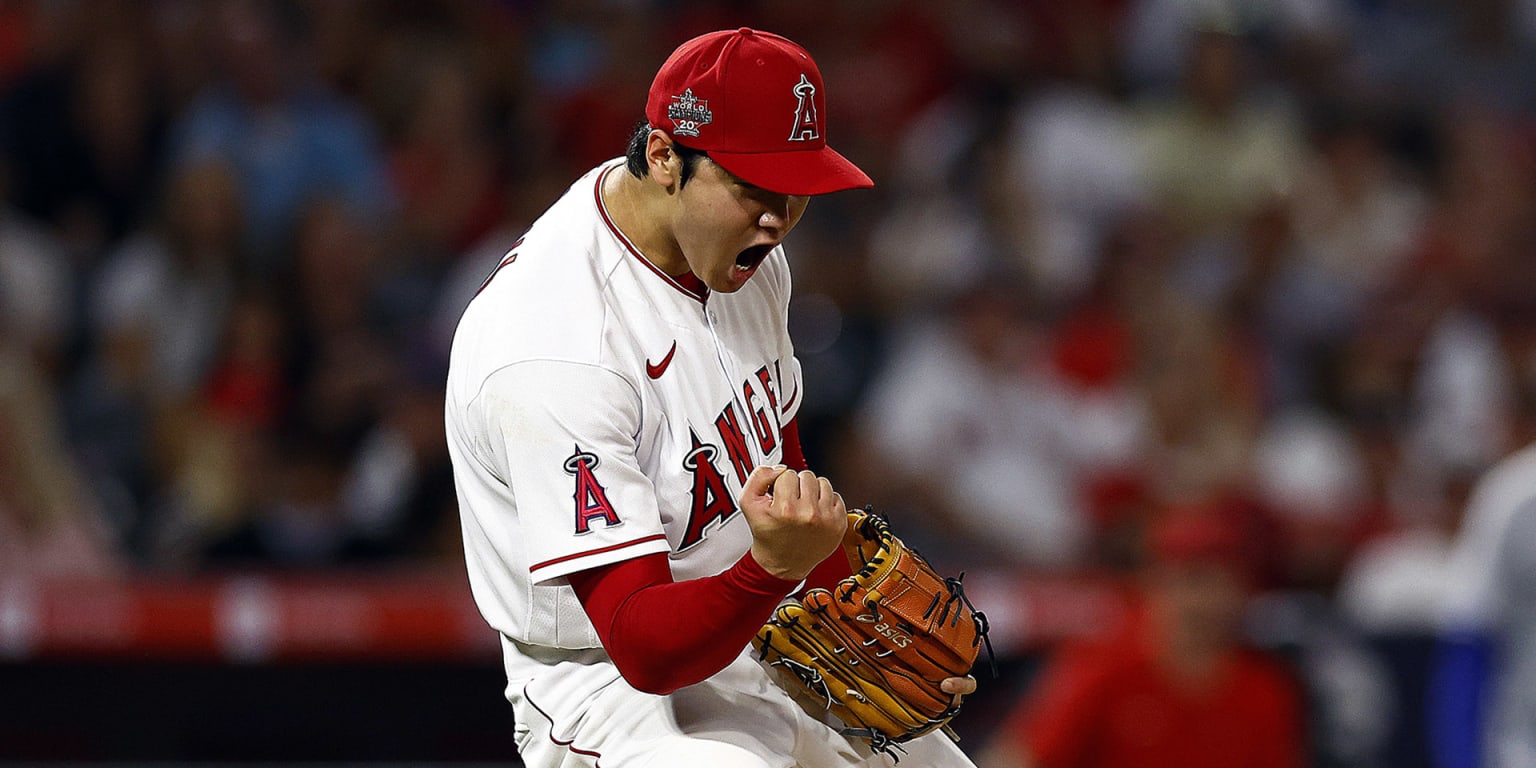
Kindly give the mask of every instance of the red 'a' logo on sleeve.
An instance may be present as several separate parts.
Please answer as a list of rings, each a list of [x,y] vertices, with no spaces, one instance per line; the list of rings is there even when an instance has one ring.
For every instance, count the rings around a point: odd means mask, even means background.
[[[564,470],[575,477],[574,499],[575,503],[575,535],[589,534],[591,522],[595,519],[603,520],[605,527],[614,527],[622,523],[608,498],[606,491],[592,471],[599,465],[598,457],[575,446],[575,453],[564,462]]]

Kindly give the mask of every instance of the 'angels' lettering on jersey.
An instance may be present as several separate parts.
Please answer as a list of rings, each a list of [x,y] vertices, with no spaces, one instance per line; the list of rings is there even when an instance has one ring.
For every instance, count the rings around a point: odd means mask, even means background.
[[[738,483],[744,483],[752,468],[752,460],[739,419],[734,408],[728,405],[715,420],[716,430],[722,441],[730,464],[734,470]]]
[[[704,442],[693,425],[688,426],[690,446],[682,461],[683,469],[691,476],[688,526],[674,551],[685,551],[703,541],[707,533],[739,512],[739,506],[717,459],[722,459],[735,476],[737,488],[743,485],[755,463],[735,403],[727,403],[713,422],[720,445]],[[742,403],[752,410],[751,421],[764,458],[777,447],[781,437],[782,414],[777,410],[778,400],[768,366],[764,366],[742,384]],[[768,403],[766,408],[757,405],[764,400]]]
[[[756,372],[756,376],[764,391],[768,408],[762,407],[750,380],[743,384],[742,391],[744,401],[752,414],[752,423],[763,455],[770,454],[778,445],[779,435],[782,429],[777,408],[777,399],[766,365]]]

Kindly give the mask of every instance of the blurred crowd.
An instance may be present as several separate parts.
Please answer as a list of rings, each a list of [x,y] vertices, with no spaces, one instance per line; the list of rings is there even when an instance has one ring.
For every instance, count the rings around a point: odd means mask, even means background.
[[[1431,636],[1455,577],[1451,558],[1472,487],[1536,432],[1536,34],[1536,3],[1529,0],[834,0],[816,3],[683,0],[0,0],[0,574],[195,573],[228,566],[291,568],[457,561],[457,514],[442,432],[441,389],[453,326],[469,296],[521,230],[586,168],[622,152],[656,65],[682,39],[743,23],[787,34],[814,52],[828,82],[831,143],[871,173],[877,187],[816,200],[788,245],[797,285],[790,318],[808,388],[800,419],[808,457],[849,499],[882,507],[941,565],[1026,572],[1138,574],[1156,560],[1151,531],[1173,508],[1234,532],[1222,562],[1241,564],[1248,636],[1293,660],[1308,698],[1309,747],[1322,765],[1417,765],[1386,733],[1414,729],[1413,702],[1390,686],[1423,683],[1425,646],[1379,641]]]

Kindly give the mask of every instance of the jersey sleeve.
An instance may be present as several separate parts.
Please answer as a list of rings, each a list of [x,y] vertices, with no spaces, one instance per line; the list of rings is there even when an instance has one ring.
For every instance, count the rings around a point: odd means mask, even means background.
[[[1528,491],[1511,487],[1504,473],[1495,470],[1473,493],[1468,503],[1463,523],[1450,558],[1442,614],[1442,631],[1450,634],[1477,633],[1493,629],[1498,624],[1502,606],[1498,580],[1503,543],[1508,535],[1510,522],[1519,506],[1530,503]]]
[[[518,532],[532,583],[547,583],[577,571],[669,549],[659,512],[653,483],[641,472],[636,455],[642,412],[639,392],[621,374],[597,365],[563,361],[536,360],[516,363],[491,374],[477,399],[488,428],[489,453],[498,459],[492,469],[507,483],[515,500]]]

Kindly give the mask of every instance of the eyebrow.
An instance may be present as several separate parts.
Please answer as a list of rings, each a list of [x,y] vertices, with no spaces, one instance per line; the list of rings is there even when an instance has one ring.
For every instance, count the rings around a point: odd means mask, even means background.
[[[790,193],[776,192],[752,183],[736,175],[717,162],[713,158],[706,155],[712,165],[725,175],[729,181],[740,185],[749,191],[771,195],[780,195],[791,198],[807,198],[811,195],[798,195]]]
[[[798,197],[787,193],[776,192],[752,183],[735,175],[723,167],[716,164],[727,176],[732,182],[740,185],[750,192],[771,195],[781,195],[787,197]]]
[[[729,181],[754,190],[769,191],[765,189],[749,182],[733,173],[715,161],[711,157],[711,162],[726,176]]]

